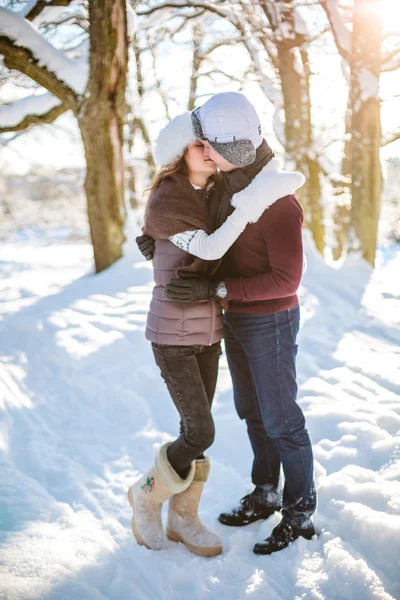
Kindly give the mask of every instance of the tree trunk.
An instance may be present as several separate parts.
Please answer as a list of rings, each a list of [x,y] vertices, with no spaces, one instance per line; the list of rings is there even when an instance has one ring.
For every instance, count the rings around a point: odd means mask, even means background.
[[[305,47],[307,41],[304,35],[295,31],[295,8],[293,4],[280,1],[275,3],[265,2],[262,6],[275,35],[277,54],[276,66],[280,76],[285,117],[285,151],[287,159],[307,178],[304,186],[298,190],[297,194],[305,215],[305,224],[311,231],[317,249],[323,254],[324,250],[324,234],[323,213],[321,203],[320,169],[318,160],[313,149],[310,91],[310,72],[308,58],[308,53]]]
[[[195,109],[197,97],[197,91],[199,74],[199,70],[203,58],[201,54],[201,43],[204,36],[204,30],[201,24],[196,23],[192,29],[193,48],[192,61],[192,65],[190,77],[190,84],[188,106],[188,111],[192,111]]]
[[[134,103],[133,105],[129,107],[129,131],[128,142],[129,152],[131,152],[137,130],[141,132],[142,137],[146,150],[146,154],[145,159],[148,166],[148,177],[150,181],[153,178],[156,172],[156,166],[152,150],[152,146],[150,134],[146,123],[143,117],[144,116],[132,118],[132,113],[135,109]],[[144,91],[143,76],[142,54],[137,36],[135,35],[132,42],[136,65],[137,90],[140,104],[140,114],[143,114]],[[136,184],[131,181],[130,189],[136,189]],[[135,199],[136,207],[138,206],[137,199]],[[134,170],[132,169],[132,175]]]
[[[351,118],[352,136],[352,201],[350,233],[350,250],[361,251],[363,257],[374,267],[382,186],[382,176],[380,162],[381,131],[379,85],[381,61],[380,55],[381,49],[382,31],[379,0],[354,0],[354,7],[351,70],[351,98],[352,114]]]
[[[126,78],[128,52],[127,43],[126,9],[124,0],[89,0],[90,40],[90,75],[86,94],[78,118],[85,151],[87,168],[85,186],[91,235],[97,272],[104,270],[122,256],[122,245],[125,240],[123,229],[126,215],[124,197],[123,132]]]
[[[304,74],[302,78],[302,130],[303,128],[302,142],[305,146],[304,153],[304,162],[306,166],[305,174],[307,179],[305,186],[305,192],[307,196],[308,220],[308,225],[312,233],[316,247],[322,255],[324,254],[325,238],[324,216],[321,201],[321,170],[319,161],[313,148],[313,136],[311,114],[310,80],[311,74],[309,63],[308,52],[304,45],[299,51],[299,56],[304,70]]]
[[[294,164],[295,168],[302,172],[306,178],[306,183],[297,193],[305,214],[305,224],[311,231],[317,249],[323,254],[324,250],[324,234],[323,213],[320,198],[321,200],[320,167],[312,149],[311,105],[309,89],[308,57],[305,49],[300,53],[297,47],[293,48],[293,40],[284,40],[278,43],[279,70],[282,86],[285,116],[285,148],[287,158]]]
[[[306,223],[312,233],[315,246],[322,255],[324,254],[325,236],[325,230],[323,218],[323,211],[321,203],[321,187],[320,176],[321,172],[318,160],[315,159],[307,155],[306,160],[307,168],[305,172],[307,180],[305,185],[308,203],[307,204],[308,210],[306,216]]]
[[[333,213],[333,236],[334,240],[333,253],[333,260],[338,260],[347,253],[349,240],[349,234],[351,201],[350,191],[351,181],[352,150],[351,131],[351,94],[349,93],[348,103],[345,118],[345,135],[344,152],[342,162],[342,176],[338,178],[330,176],[330,182],[334,190],[335,205]]]

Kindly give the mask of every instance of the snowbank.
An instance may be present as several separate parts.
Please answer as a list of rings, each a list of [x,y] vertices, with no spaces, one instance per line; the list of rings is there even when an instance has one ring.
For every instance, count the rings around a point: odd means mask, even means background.
[[[256,557],[252,552],[253,543],[266,537],[278,520],[278,515],[239,530],[224,527],[215,520],[220,511],[234,506],[250,488],[251,452],[244,425],[234,413],[231,386],[225,356],[222,360],[214,411],[217,435],[210,453],[214,465],[201,505],[202,518],[223,537],[224,554],[209,560],[191,554],[182,545],[169,542],[167,551],[153,552],[137,545],[130,530],[130,510],[126,496],[127,487],[147,468],[158,446],[175,435],[179,422],[143,335],[152,282],[151,267],[137,256],[121,260],[101,275],[92,276],[92,248],[82,244],[47,244],[16,242],[3,245],[0,261],[2,310],[0,397],[1,533],[0,596],[9,599],[83,600],[245,598],[276,600],[387,600],[400,596],[400,437],[399,250],[381,255],[380,266],[374,273],[360,261],[350,261],[337,270],[325,264],[306,239],[308,268],[301,287],[302,320],[298,367],[300,398],[314,446],[319,503],[316,521],[323,532],[317,541],[299,540],[284,551],[270,557]]]

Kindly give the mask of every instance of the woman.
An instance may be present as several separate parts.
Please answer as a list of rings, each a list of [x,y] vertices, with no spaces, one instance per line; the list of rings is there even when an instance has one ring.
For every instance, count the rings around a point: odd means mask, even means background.
[[[214,231],[221,190],[215,163],[205,155],[203,144],[196,140],[192,128],[191,113],[178,116],[162,130],[156,144],[156,159],[161,168],[154,180],[146,210],[144,232],[156,240],[153,261],[155,285],[147,321],[146,336],[151,342],[155,359],[181,418],[181,434],[174,442],[163,445],[157,454],[153,466],[129,489],[128,496],[133,510],[132,527],[138,543],[152,549],[162,549],[164,537],[161,516],[162,503],[170,498],[167,529],[167,536],[171,539],[184,542],[188,549],[197,554],[212,556],[222,552],[221,539],[201,522],[197,513],[202,490],[210,472],[210,460],[202,454],[212,445],[214,438],[214,425],[211,413],[211,407],[216,385],[220,347],[223,331],[221,307],[215,299],[183,305],[169,301],[164,288],[173,277],[213,276],[221,258],[245,228],[250,219],[257,220],[268,206],[268,201],[258,196],[252,199],[243,195],[236,203],[236,208],[219,229]]]

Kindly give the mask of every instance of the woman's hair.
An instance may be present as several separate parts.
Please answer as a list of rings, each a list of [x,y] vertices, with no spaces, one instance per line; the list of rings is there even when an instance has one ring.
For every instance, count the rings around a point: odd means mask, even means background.
[[[151,182],[150,187],[145,190],[148,194],[150,196],[167,177],[179,174],[177,173],[187,176],[189,175],[189,170],[185,158],[186,150],[182,155],[172,162],[158,170],[154,176]],[[218,178],[218,174],[214,172],[208,179],[208,185],[214,183]]]
[[[154,176],[151,182],[150,187],[146,190],[149,194],[153,193],[158,186],[168,177],[179,173],[187,176],[189,172],[185,159],[185,152],[179,158],[167,165],[161,168]]]

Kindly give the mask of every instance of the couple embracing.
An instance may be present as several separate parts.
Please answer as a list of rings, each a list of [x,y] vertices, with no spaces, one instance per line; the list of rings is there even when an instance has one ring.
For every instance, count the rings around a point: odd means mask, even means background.
[[[215,431],[211,408],[216,386],[221,343],[223,337],[233,385],[235,406],[239,417],[245,419],[254,457],[252,468],[253,491],[240,500],[237,507],[219,516],[219,522],[229,526],[244,526],[280,511],[282,518],[269,537],[254,546],[255,554],[269,554],[283,549],[299,537],[311,539],[315,532],[311,517],[316,507],[312,450],[302,411],[297,403],[296,360],[300,315],[297,293],[303,270],[302,230],[303,213],[294,192],[305,182],[302,174],[285,171],[262,135],[260,122],[254,107],[243,94],[228,92],[215,95],[198,109],[176,117],[161,131],[156,144],[156,160],[160,168],[153,181],[145,215],[144,235],[136,239],[145,258],[153,260],[155,286],[147,320],[146,337],[151,341],[155,360],[180,416],[180,435],[172,442],[161,446],[150,469],[128,490],[128,497],[133,510],[132,527],[138,543],[152,549],[163,548],[164,532],[161,515],[162,504],[169,499],[168,518],[166,533],[169,539],[183,542],[190,551],[207,557],[222,553],[222,539],[203,524],[197,513],[203,487],[209,477],[210,459],[204,453],[213,444]],[[281,463],[285,478],[282,497],[279,485]]]

